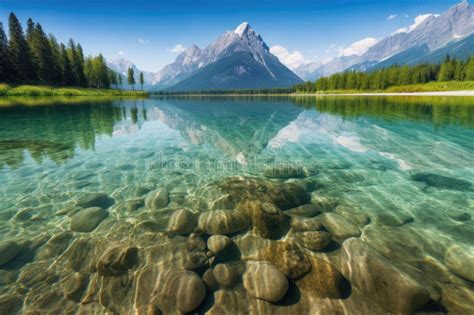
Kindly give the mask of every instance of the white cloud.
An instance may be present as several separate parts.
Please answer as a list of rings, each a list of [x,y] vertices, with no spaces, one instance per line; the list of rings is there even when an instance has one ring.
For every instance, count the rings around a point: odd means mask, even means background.
[[[118,54],[122,56],[125,55],[125,51],[121,50],[117,52],[119,53]]]
[[[393,15],[389,15],[387,18],[388,21],[393,20],[396,18],[397,18],[397,14],[391,14]]]
[[[272,47],[271,46],[270,51],[271,53],[278,57],[279,60],[285,65],[291,69],[295,69],[301,65],[304,64],[308,63],[309,61],[305,59],[305,58],[301,52],[296,50],[291,52],[286,48],[282,46],[276,45]]]
[[[147,44],[151,42],[149,40],[141,39],[143,38],[138,38],[137,41],[142,44]]]
[[[172,49],[171,50],[172,53],[180,53],[185,51],[186,50],[186,46],[185,48],[182,44],[176,44],[174,48]]]
[[[422,23],[428,18],[433,17],[431,16],[437,17],[440,15],[438,14],[422,14],[424,15],[419,15],[415,18],[415,22],[407,27],[398,29],[398,30],[393,33],[393,34],[404,33],[408,33],[413,31],[414,30]]]
[[[347,56],[356,55],[360,56],[364,54],[367,50],[378,42],[378,40],[374,38],[369,37],[355,42],[348,47],[346,48],[340,49],[339,54],[341,56]]]

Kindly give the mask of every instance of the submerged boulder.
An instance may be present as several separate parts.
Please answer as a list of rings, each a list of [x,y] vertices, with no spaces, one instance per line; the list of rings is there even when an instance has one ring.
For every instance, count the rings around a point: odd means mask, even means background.
[[[8,240],[6,241],[1,241],[0,244],[0,267],[4,265],[10,261],[15,257],[18,255],[21,250],[21,248],[17,243],[13,241]]]
[[[208,238],[207,242],[207,246],[210,251],[214,254],[216,255],[220,253],[221,252],[232,243],[232,240],[228,237],[224,235],[213,235]]]
[[[156,282],[156,286],[152,303],[165,314],[170,314],[178,312],[185,313],[193,312],[203,301],[206,295],[206,288],[200,277],[194,272],[186,270],[169,270],[160,274]]]
[[[412,180],[425,183],[426,185],[437,188],[453,190],[464,191],[469,190],[473,185],[468,181],[451,177],[434,174],[432,173],[422,172],[420,173],[416,173],[411,176]]]
[[[94,230],[98,226],[100,222],[108,216],[108,212],[100,207],[93,207],[91,208],[87,208],[79,211],[72,216],[70,226],[71,230],[77,232],[90,232]]]
[[[220,234],[224,235],[229,234],[233,234],[245,230],[250,224],[249,219],[242,213],[237,211],[229,210],[215,210],[203,212],[199,217],[198,227],[201,231],[211,235],[216,234]]]
[[[386,258],[380,254],[368,244],[357,238],[349,238],[342,244],[341,255],[341,272],[350,282],[354,286],[367,296],[389,312],[399,314],[411,314],[428,302],[431,296],[428,291],[407,274],[395,266]]]
[[[250,219],[255,233],[263,238],[276,239],[280,238],[287,230],[288,222],[280,209],[275,205],[269,202],[247,201],[238,205],[237,209],[245,214]]]
[[[321,230],[322,228],[321,220],[319,217],[311,218],[297,217],[293,217],[291,220],[290,226],[294,232],[316,231]]]
[[[308,231],[304,232],[295,233],[295,237],[302,246],[313,251],[318,251],[323,249],[328,246],[331,241],[331,236],[328,232],[322,231]]]
[[[263,173],[265,177],[270,178],[279,178],[283,179],[296,178],[304,178],[308,176],[308,172],[306,168],[301,166],[301,167],[290,165],[286,164],[276,164],[266,167]]]
[[[447,268],[452,272],[456,274],[461,277],[474,282],[474,248],[465,247],[458,245],[453,245],[447,249],[445,256],[445,263]]]
[[[303,291],[308,292],[311,296],[323,298],[339,299],[343,297],[347,289],[350,285],[338,270],[330,264],[316,257],[309,256],[308,258],[311,264],[311,271],[302,278],[296,281],[296,285]]]
[[[76,206],[83,208],[99,207],[105,209],[109,208],[109,207],[115,203],[115,200],[107,195],[106,193],[89,193],[82,196],[76,200]]]
[[[135,247],[122,247],[118,246],[110,249],[105,252],[101,257],[96,265],[98,273],[103,276],[119,276],[124,274],[138,262],[138,249]]]
[[[321,216],[323,226],[330,232],[332,236],[339,240],[343,240],[352,237],[358,237],[361,233],[357,226],[353,222],[346,218],[336,213],[326,213]]]
[[[167,189],[165,188],[161,188],[149,192],[146,196],[145,201],[145,205],[148,209],[153,210],[157,210],[163,208],[167,206],[169,202],[169,193]]]
[[[221,286],[227,288],[229,288],[233,286],[237,283],[239,275],[235,269],[234,267],[229,264],[217,264],[213,269],[213,275],[215,279],[219,284]]]
[[[278,270],[275,266],[268,262],[258,261],[248,261],[246,265],[246,270],[243,276],[243,285],[247,292],[253,297],[271,302],[277,302],[285,296],[289,286],[288,280],[283,273]]]
[[[313,217],[321,213],[315,205],[311,204],[305,204],[288,210],[287,209],[284,213],[287,215],[292,216],[309,217],[307,218]]]
[[[178,234],[187,235],[193,232],[197,224],[197,218],[195,214],[188,210],[184,209],[180,209],[175,211],[170,217],[168,225],[168,231],[173,232]]]

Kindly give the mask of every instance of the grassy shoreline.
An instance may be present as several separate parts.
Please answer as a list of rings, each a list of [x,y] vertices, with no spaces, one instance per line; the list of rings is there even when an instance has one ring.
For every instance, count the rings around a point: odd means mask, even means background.
[[[18,96],[30,96],[34,97],[39,96],[95,96],[120,97],[148,97],[150,93],[143,91],[131,91],[108,89],[81,88],[71,87],[60,87],[40,86],[30,85],[12,86],[5,84],[0,84],[0,97],[5,96],[5,97]]]

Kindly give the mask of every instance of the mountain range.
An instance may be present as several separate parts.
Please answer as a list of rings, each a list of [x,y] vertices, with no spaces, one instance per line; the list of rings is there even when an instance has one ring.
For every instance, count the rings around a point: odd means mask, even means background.
[[[385,38],[375,42],[364,53],[339,56],[326,63],[308,63],[291,70],[274,55],[258,33],[245,21],[233,31],[227,31],[204,49],[194,45],[178,55],[174,62],[155,73],[140,70],[131,62],[125,59],[107,60],[109,68],[125,76],[129,67],[133,68],[135,73],[144,72],[145,88],[152,91],[186,91],[228,89],[246,89],[288,87],[306,80],[314,80],[320,77],[347,70],[369,71],[397,64],[402,65],[414,65],[426,62],[436,63],[441,61],[448,53],[456,58],[465,59],[474,54],[474,7],[465,0],[439,15],[426,15],[413,26],[400,30]]]

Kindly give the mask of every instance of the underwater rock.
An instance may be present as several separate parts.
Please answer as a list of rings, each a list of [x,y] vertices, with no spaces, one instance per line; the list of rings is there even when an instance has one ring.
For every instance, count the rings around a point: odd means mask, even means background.
[[[71,217],[71,221],[70,226],[71,230],[77,232],[90,232],[94,230],[99,224],[102,220],[108,216],[108,212],[100,207],[92,207],[90,208],[86,208],[78,212]]]
[[[474,248],[463,247],[459,245],[451,245],[447,250],[445,256],[445,263],[447,268],[452,272],[461,277],[474,282]]]
[[[262,249],[255,254],[255,256],[250,256],[249,259],[264,260],[273,264],[286,275],[289,279],[297,279],[302,277],[310,271],[311,265],[303,251],[295,244],[285,241],[276,241],[270,243],[270,245]]]
[[[301,232],[295,233],[295,237],[302,246],[313,251],[318,251],[325,248],[331,241],[331,236],[328,232],[322,231],[309,231],[305,232]]]
[[[128,213],[132,213],[136,211],[144,206],[144,199],[142,198],[135,198],[137,199],[128,200],[125,202],[124,207]]]
[[[82,297],[89,283],[89,275],[80,273],[70,273],[63,281],[63,288],[64,298],[74,301],[78,303],[82,300]]]
[[[212,204],[212,209],[234,209],[237,205],[243,201],[252,200],[258,200],[262,202],[269,202],[274,204],[284,211],[310,202],[310,196],[304,186],[296,183],[279,183],[268,180],[246,177],[236,176],[221,181],[208,186],[204,188],[208,195],[207,199],[211,200],[217,196],[222,196]]]
[[[412,180],[425,183],[427,185],[432,187],[452,190],[465,191],[469,190],[473,186],[469,181],[454,178],[435,174],[431,173],[423,172],[421,173],[412,174],[411,178]]]
[[[270,178],[278,178],[282,179],[297,178],[304,178],[308,176],[308,170],[304,167],[299,167],[291,165],[285,164],[275,164],[270,166],[266,167],[263,173],[265,177]]]
[[[213,269],[213,275],[215,279],[219,284],[221,286],[227,288],[229,288],[236,284],[238,280],[238,276],[239,276],[236,270],[231,265],[227,264],[217,264]]]
[[[357,209],[346,205],[339,205],[335,208],[334,212],[350,220],[356,224],[360,227],[364,226],[370,223],[370,218],[368,215]]]
[[[189,234],[193,232],[197,224],[197,218],[195,214],[188,210],[184,209],[180,209],[175,211],[170,217],[168,227],[168,231],[183,235]]]
[[[293,231],[296,232],[314,231],[318,231],[322,229],[321,219],[319,217],[311,218],[292,217],[290,225]]]
[[[321,196],[319,192],[313,192],[311,195],[311,203],[315,206],[318,211],[323,212],[330,212],[334,210],[336,208],[337,204],[335,201],[327,197],[323,196]]]
[[[157,210],[163,208],[167,206],[169,202],[169,194],[167,189],[165,188],[161,188],[149,192],[146,196],[145,201],[145,206],[149,209],[153,210]]]
[[[215,291],[219,289],[219,284],[215,278],[213,273],[213,269],[211,268],[205,271],[202,277],[202,279],[205,284],[208,291]]]
[[[4,265],[10,261],[15,257],[18,255],[21,250],[21,246],[19,245],[14,241],[6,240],[8,241],[1,241],[0,244],[0,267]]]
[[[202,252],[193,251],[195,252],[193,252],[188,253],[184,265],[184,269],[196,271],[208,265],[208,258],[206,254]]]
[[[258,235],[264,238],[277,239],[286,233],[288,224],[281,210],[275,205],[271,203],[265,202],[262,203],[258,201],[247,201],[238,205],[237,210],[243,212],[246,216],[250,218],[253,227],[253,231]]]
[[[361,233],[357,226],[351,221],[340,215],[335,213],[326,213],[321,216],[323,226],[330,232],[333,237],[339,240],[343,240],[347,238],[360,236]]]
[[[205,251],[206,249],[206,243],[203,238],[196,233],[191,233],[188,238],[187,243],[187,247],[188,251]]]
[[[339,299],[342,298],[347,287],[349,285],[347,281],[337,269],[330,264],[316,257],[310,256],[308,258],[311,264],[311,271],[301,279],[296,280],[296,284],[300,290],[308,292],[311,296],[323,298]]]
[[[312,204],[306,204],[284,211],[285,214],[290,216],[294,216],[309,217],[307,218],[313,217],[321,213],[318,209],[317,207]]]
[[[460,222],[465,222],[471,220],[471,216],[469,213],[465,212],[456,212],[452,211],[454,212],[448,214],[449,217],[453,220]]]
[[[58,234],[51,237],[48,241],[38,252],[36,256],[39,260],[50,259],[48,258],[60,256],[68,247],[72,238],[73,238],[73,234],[69,232],[62,232]]]
[[[243,284],[245,289],[251,296],[271,302],[277,302],[283,298],[287,291],[289,286],[288,280],[282,272],[269,262],[259,261],[248,261],[246,265],[246,270],[243,276]]]
[[[199,229],[204,232],[211,235],[216,234],[223,234],[223,235],[236,233],[246,229],[250,223],[248,218],[242,213],[237,211],[229,210],[213,210],[204,212],[199,216],[198,225]]]
[[[376,215],[375,221],[378,223],[388,226],[401,226],[414,220],[413,217],[407,214],[401,213],[393,214],[385,213],[381,213]]]
[[[152,304],[159,308],[164,314],[172,314],[177,312],[188,313],[196,309],[203,301],[206,295],[206,288],[200,277],[194,272],[186,270],[169,270],[160,274],[156,282],[157,287],[156,287]]]
[[[104,276],[119,276],[124,274],[135,265],[138,261],[138,249],[135,247],[124,247],[118,246],[109,249],[101,256],[96,266],[98,274]]]
[[[108,208],[115,203],[115,200],[107,195],[106,193],[90,193],[83,196],[76,200],[76,206],[83,208],[87,208],[98,207],[103,209],[107,209]]]
[[[474,291],[466,287],[455,285],[448,284],[442,286],[441,301],[442,305],[447,309],[449,314],[474,314]]]
[[[207,239],[207,246],[210,251],[214,254],[216,255],[220,253],[222,251],[228,246],[232,243],[232,240],[228,237],[224,235],[213,235]]]
[[[411,314],[428,302],[430,298],[430,293],[407,274],[392,264],[389,260],[379,253],[369,245],[361,240],[356,238],[351,238],[343,241],[341,252],[341,272],[350,282],[354,286],[389,312],[407,314]]]

